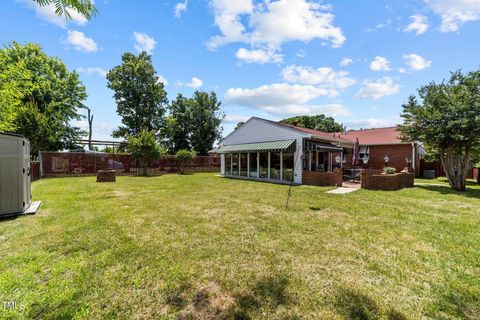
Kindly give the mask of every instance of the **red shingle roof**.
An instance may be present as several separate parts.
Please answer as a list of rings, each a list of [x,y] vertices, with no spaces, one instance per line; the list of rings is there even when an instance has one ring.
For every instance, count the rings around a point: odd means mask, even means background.
[[[325,132],[312,129],[294,126],[293,125],[283,124],[285,125],[296,129],[303,132],[320,137],[322,137],[330,140],[334,139],[340,142],[351,143],[351,141],[347,139],[346,139],[339,133]]]
[[[357,130],[352,130],[342,133],[329,133],[307,128],[299,127],[291,125],[285,125],[291,127],[303,132],[317,136],[337,140],[341,142],[354,143],[357,137],[361,145],[382,145],[401,144],[402,141],[400,137],[400,133],[397,127],[390,127],[369,129]]]
[[[348,131],[342,134],[342,137],[350,141],[354,142],[357,137],[361,145],[380,145],[399,144],[403,143],[401,139],[401,135],[397,127],[387,127],[385,128],[366,129],[360,130],[356,130]]]

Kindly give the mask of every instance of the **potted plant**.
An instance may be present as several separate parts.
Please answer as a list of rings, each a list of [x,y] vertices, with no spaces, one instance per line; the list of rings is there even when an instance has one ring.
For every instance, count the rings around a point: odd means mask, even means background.
[[[396,169],[393,167],[386,167],[383,169],[383,173],[386,174],[394,174],[396,173]]]

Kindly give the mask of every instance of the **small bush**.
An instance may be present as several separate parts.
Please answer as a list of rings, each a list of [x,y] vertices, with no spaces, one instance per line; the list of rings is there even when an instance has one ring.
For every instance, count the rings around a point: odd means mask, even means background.
[[[128,137],[128,150],[131,154],[133,158],[140,162],[143,168],[143,174],[147,176],[147,168],[153,160],[157,159],[161,156],[162,152],[161,148],[157,143],[155,133],[148,131],[142,131],[137,135]]]
[[[387,174],[394,174],[396,173],[396,169],[392,167],[385,167],[383,170],[384,173]]]
[[[176,159],[180,166],[180,172],[183,173],[184,171],[184,166],[186,162],[190,161],[196,156],[196,152],[195,151],[185,150],[180,150],[175,154]]]

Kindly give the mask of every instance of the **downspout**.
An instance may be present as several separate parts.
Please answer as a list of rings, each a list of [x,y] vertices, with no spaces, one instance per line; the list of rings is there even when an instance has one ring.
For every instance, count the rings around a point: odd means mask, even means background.
[[[412,147],[412,167],[415,177],[416,175],[416,159],[415,154],[416,156],[415,152],[416,146],[415,142],[413,142],[411,143]]]

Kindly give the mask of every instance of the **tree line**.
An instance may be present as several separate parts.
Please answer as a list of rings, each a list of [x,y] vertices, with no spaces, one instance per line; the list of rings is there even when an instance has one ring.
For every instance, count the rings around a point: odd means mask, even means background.
[[[52,151],[78,148],[74,142],[87,136],[87,132],[71,123],[84,119],[83,111],[92,110],[83,103],[87,97],[87,91],[76,72],[70,71],[60,59],[46,55],[38,44],[28,43],[24,45],[13,42],[0,49],[0,131],[22,134],[31,141],[31,151],[34,156],[40,151]],[[112,133],[113,137],[127,140],[144,132],[151,132],[160,148],[173,154],[180,150],[195,150],[198,155],[207,155],[215,142],[221,138],[222,130],[221,123],[224,117],[221,108],[221,103],[214,92],[195,91],[191,98],[179,94],[172,102],[168,101],[166,92],[152,64],[151,56],[143,52],[138,55],[127,53],[123,54],[121,64],[111,69],[107,74],[108,86],[113,92],[113,97],[117,106],[116,110],[121,119],[122,124]],[[90,128],[94,117],[88,111]],[[91,140],[91,129],[89,135]]]
[[[151,57],[145,51],[137,55],[126,53],[122,56],[122,63],[114,67],[107,73],[108,87],[114,91],[114,98],[117,105],[117,113],[122,117],[122,124],[112,135],[118,138],[126,138],[137,135],[144,131],[153,132],[162,146],[170,153],[174,154],[180,150],[195,150],[198,155],[207,155],[212,148],[215,141],[221,138],[222,130],[221,123],[224,117],[221,108],[221,103],[214,92],[205,92],[195,91],[192,97],[188,98],[180,94],[170,104],[167,98],[167,94],[164,88],[164,84],[160,81],[152,64]]]

